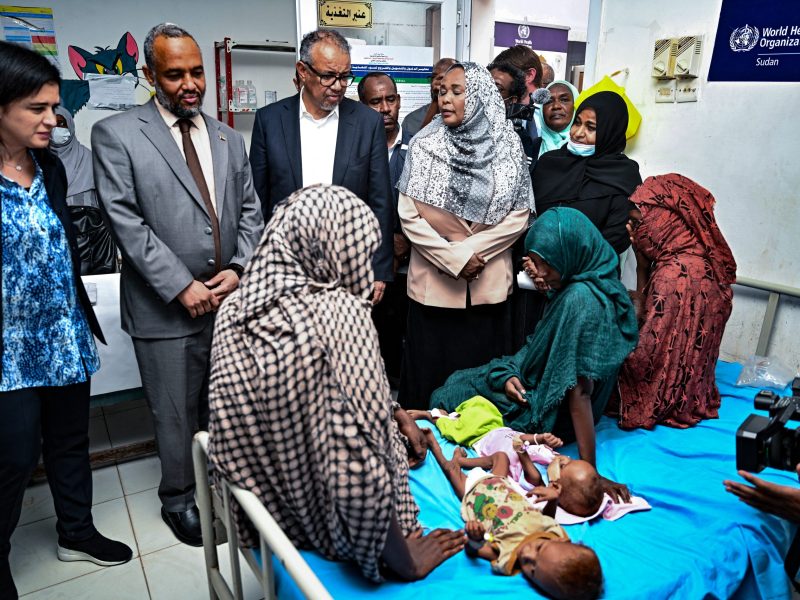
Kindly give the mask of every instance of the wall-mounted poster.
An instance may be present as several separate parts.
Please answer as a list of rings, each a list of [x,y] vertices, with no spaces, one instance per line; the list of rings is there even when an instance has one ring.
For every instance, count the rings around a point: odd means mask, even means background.
[[[708,79],[712,81],[800,82],[800,7],[797,0],[762,0],[756,3],[749,0],[723,0]]]
[[[401,98],[400,121],[410,112],[431,102],[430,81],[433,59],[433,47],[387,46],[359,45],[353,44],[351,50],[351,70],[356,75],[356,79],[347,91],[347,96],[358,101],[357,85],[361,78],[371,71],[385,72],[394,78]]]
[[[49,8],[14,6],[6,5],[0,5],[0,21],[2,21],[3,35],[6,41],[20,44],[26,46],[47,57],[55,66],[59,67],[54,24],[53,11]]]

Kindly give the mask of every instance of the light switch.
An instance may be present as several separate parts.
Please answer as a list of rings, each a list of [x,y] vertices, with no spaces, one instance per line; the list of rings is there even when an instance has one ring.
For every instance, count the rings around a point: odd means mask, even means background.
[[[651,76],[658,79],[670,79],[674,77],[675,57],[677,49],[677,40],[672,38],[659,39],[655,41],[654,47]]]
[[[677,44],[674,73],[677,78],[693,78],[698,77],[700,69],[703,36],[687,36],[678,39]]]

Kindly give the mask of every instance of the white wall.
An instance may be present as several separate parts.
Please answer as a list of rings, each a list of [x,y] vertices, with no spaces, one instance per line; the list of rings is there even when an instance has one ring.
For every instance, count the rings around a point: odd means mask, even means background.
[[[54,14],[56,35],[63,76],[68,79],[76,78],[68,58],[67,45],[75,45],[90,51],[96,46],[115,46],[124,32],[130,31],[139,45],[140,67],[144,64],[143,44],[146,33],[152,26],[164,21],[171,21],[183,27],[195,37],[202,49],[207,81],[207,88],[203,109],[216,118],[216,98],[214,90],[214,41],[220,41],[226,36],[239,40],[284,40],[296,45],[295,4],[293,0],[227,0],[223,2],[196,0],[137,0],[133,2],[102,2],[98,0],[39,0],[35,2],[17,0],[16,5],[52,7]],[[258,90],[259,105],[263,104],[265,89],[277,90],[279,99],[295,93],[291,80],[294,72],[295,55],[291,54],[240,52],[234,55],[234,78],[252,79]],[[84,108],[76,116],[77,136],[88,146],[91,124],[112,113]],[[248,145],[253,122],[253,115],[236,115],[236,128],[245,135]],[[140,88],[138,99],[143,102],[149,96]]]
[[[717,200],[716,216],[738,262],[740,276],[800,287],[800,170],[797,158],[797,142],[800,138],[800,120],[796,119],[800,83],[708,83],[707,77],[721,4],[721,0],[672,0],[668,3],[632,2],[628,0],[602,0],[595,74],[595,78],[628,66],[630,73],[625,84],[628,94],[644,116],[640,131],[628,147],[628,155],[640,162],[642,177],[671,172],[685,174],[710,190]],[[692,34],[705,34],[699,102],[684,104],[654,104],[654,82],[649,75],[654,39]],[[764,308],[764,295],[736,288],[733,314],[723,342],[723,350],[729,357],[754,353]],[[782,301],[769,354],[785,357],[794,368],[800,366],[800,302]]]
[[[412,21],[404,20],[408,18],[409,13],[417,14],[424,7],[436,4],[441,5],[440,52],[434,51],[434,56],[461,56],[457,46],[456,34],[457,0],[432,0],[428,3],[421,3],[416,0],[393,0],[373,3],[377,5],[382,5],[379,12],[377,6],[374,14],[376,27],[380,25],[380,32],[386,31],[385,42],[392,45],[418,45],[405,41],[408,36],[414,37],[417,17],[413,17]],[[297,38],[301,39],[304,34],[317,28],[317,0],[295,0],[296,4],[297,24]],[[380,36],[374,41],[368,43],[380,43]],[[416,4],[416,8],[404,6]],[[400,22],[394,20],[397,13]],[[364,39],[372,39],[368,33]]]
[[[560,0],[556,1],[548,0],[496,0],[495,17],[497,21],[521,21],[525,20],[536,23],[551,25],[568,26],[570,30],[568,36],[569,41],[586,41],[587,35],[587,25],[590,0]]]
[[[342,28],[337,30],[348,38],[355,38],[363,40],[369,45],[416,46],[426,46],[426,10],[429,5],[425,4],[390,1],[372,1],[373,13],[372,28],[368,29]]]

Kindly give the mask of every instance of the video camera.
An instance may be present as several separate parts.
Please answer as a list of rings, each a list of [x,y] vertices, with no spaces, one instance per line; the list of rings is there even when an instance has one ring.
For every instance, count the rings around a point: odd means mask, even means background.
[[[792,397],[782,397],[772,391],[759,391],[754,400],[754,408],[769,411],[769,418],[753,414],[749,415],[742,423],[736,433],[736,459],[737,469],[758,473],[766,467],[771,467],[792,472],[800,461],[800,428],[792,429],[785,426],[789,420],[800,421],[800,377],[796,377],[791,384]]]
[[[529,95],[529,104],[514,103],[506,105],[506,119],[517,119],[523,121],[531,121],[534,117],[534,113],[543,105],[551,101],[551,95],[548,89],[540,88]]]

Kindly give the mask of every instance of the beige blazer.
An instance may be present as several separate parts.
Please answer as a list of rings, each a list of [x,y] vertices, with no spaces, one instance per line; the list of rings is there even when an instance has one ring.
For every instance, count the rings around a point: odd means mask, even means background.
[[[399,198],[398,213],[403,231],[410,241],[412,246],[408,275],[408,294],[411,299],[424,305],[448,308],[465,308],[468,288],[472,305],[495,304],[505,301],[511,292],[514,275],[510,248],[519,236],[526,230],[530,211],[528,209],[511,212],[500,222],[492,226],[479,223],[468,224],[465,220],[447,211],[416,201],[402,193]],[[477,279],[469,283],[458,275],[475,252],[488,261]]]

